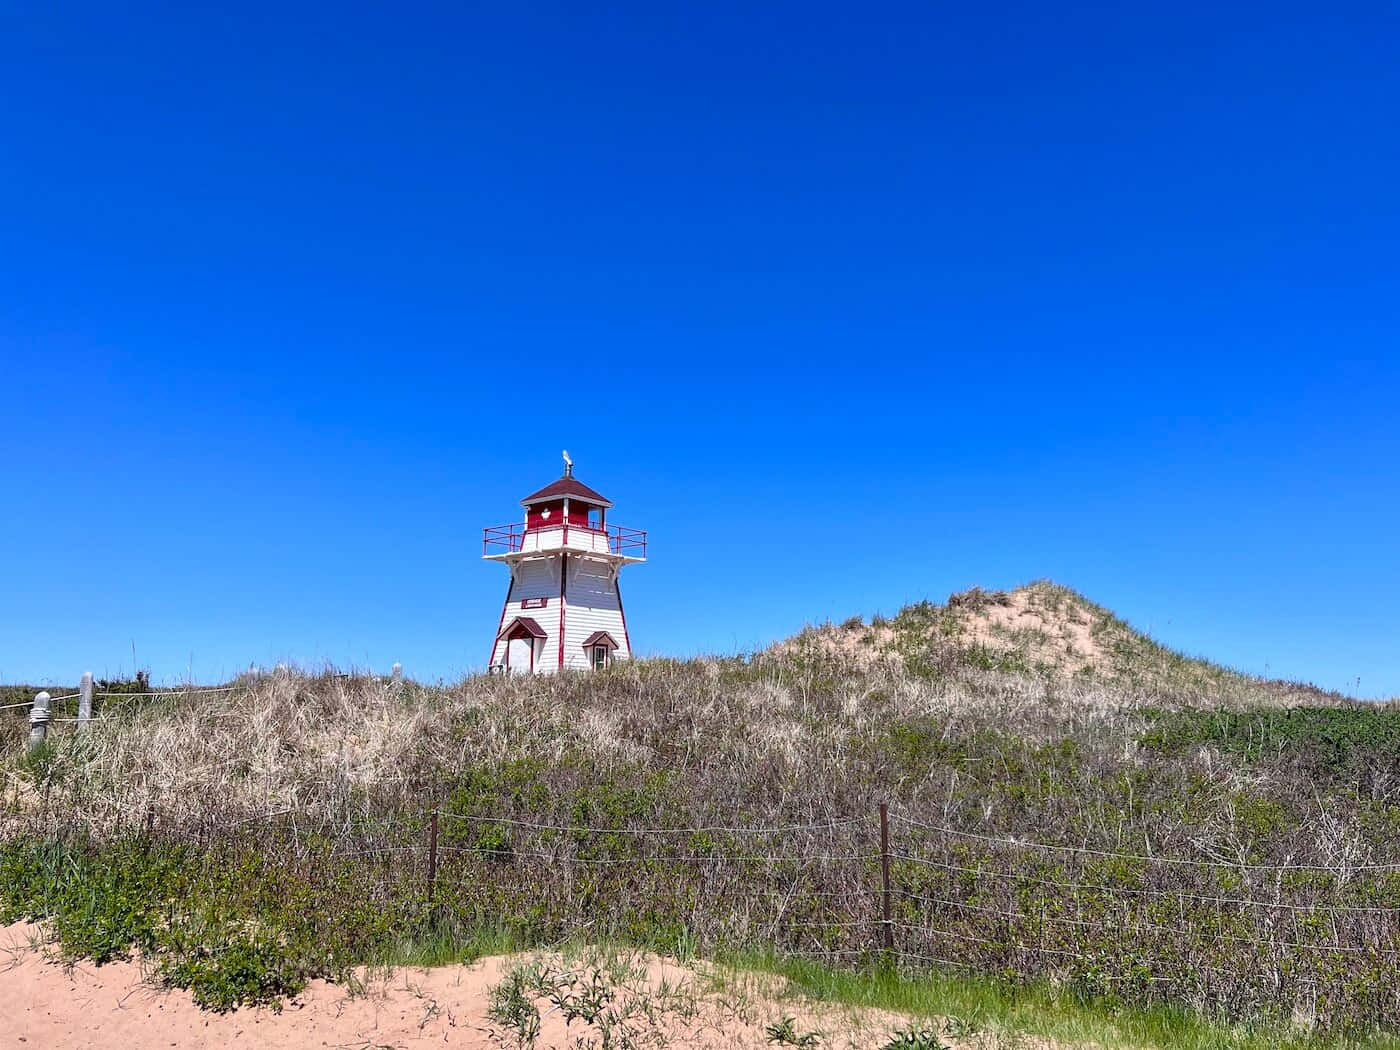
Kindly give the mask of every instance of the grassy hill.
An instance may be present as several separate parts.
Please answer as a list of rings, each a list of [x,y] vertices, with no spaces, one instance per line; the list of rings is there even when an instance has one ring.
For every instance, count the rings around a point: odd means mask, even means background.
[[[889,804],[893,958],[903,974],[973,972],[1116,1011],[1155,1002],[1251,1023],[1362,1031],[1400,1027],[1400,711],[1289,683],[1261,680],[1170,652],[1067,589],[1043,582],[1002,595],[976,591],[910,607],[888,621],[824,626],[747,657],[635,661],[596,675],[470,679],[444,686],[283,672],[240,679],[229,693],[123,699],[84,737],[64,726],[41,753],[21,758],[22,717],[4,720],[6,790],[0,820],[0,917],[45,916],[73,954],[101,959],[139,947],[158,960],[159,973],[217,1007],[279,996],[310,976],[385,957],[457,956],[479,946],[609,937],[682,955],[744,953],[856,972],[885,967],[879,804]],[[436,812],[438,856],[430,900],[426,853]]]
[[[1073,677],[1108,684],[1123,693],[1137,693],[1154,703],[1339,704],[1347,698],[1308,684],[1262,678],[1235,671],[1203,658],[1189,656],[1163,646],[1107,610],[1068,588],[1042,579],[1007,592],[976,589],[952,595],[943,606],[927,601],[903,608],[893,619],[879,618],[868,624],[858,617],[841,624],[811,628],[778,647],[789,654],[814,648],[866,666],[889,661],[916,675],[944,674],[964,665],[1037,676]]]

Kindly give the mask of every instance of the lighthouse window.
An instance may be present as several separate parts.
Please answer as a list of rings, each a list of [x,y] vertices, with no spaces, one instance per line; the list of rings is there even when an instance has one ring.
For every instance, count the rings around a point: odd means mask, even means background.
[[[607,666],[608,660],[608,647],[599,645],[592,648],[592,665],[594,670],[602,670]]]

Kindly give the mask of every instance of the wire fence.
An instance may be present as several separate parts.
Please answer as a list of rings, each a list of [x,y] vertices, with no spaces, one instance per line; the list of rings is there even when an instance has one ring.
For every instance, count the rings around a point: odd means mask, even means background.
[[[1392,977],[1400,959],[1400,862],[1272,863],[1248,855],[1238,861],[1014,838],[931,822],[902,810],[788,823],[619,826],[434,810],[420,822],[432,835],[412,847],[394,847],[394,858],[417,852],[432,893],[451,908],[489,881],[522,887],[521,909],[537,895],[568,897],[572,907],[606,898],[632,912],[665,911],[679,889],[723,916],[711,924],[712,942],[756,940],[775,952],[840,965],[881,962],[915,970],[936,967],[1069,981],[1091,994],[1141,995],[1188,1001],[1203,1007],[1344,1010],[1361,995],[1381,994],[1387,1004],[1357,1007],[1375,1014],[1400,1009],[1400,994]]]
[[[820,930],[827,937],[822,950],[837,954],[889,954],[900,961],[958,958],[960,966],[972,963],[965,946],[982,948],[981,968],[1000,972],[1008,963],[1072,958],[1100,963],[1117,955],[1143,961],[1159,941],[1177,961],[1184,937],[1212,953],[1222,946],[1245,946],[1275,957],[1285,952],[1343,955],[1392,960],[1400,956],[1400,904],[1356,903],[1340,895],[1339,876],[1395,871],[1397,863],[1338,865],[1218,861],[1010,839],[934,824],[894,812],[882,837],[873,815],[757,825],[611,826],[438,810],[423,818],[431,840],[341,851],[341,857],[421,854],[434,890],[513,870],[521,885],[539,885],[569,873],[599,869],[616,872],[634,888],[686,868],[709,871],[712,891],[727,881],[738,896],[795,901],[802,905],[800,922],[773,912],[765,921],[788,930]],[[1056,874],[1027,856],[1037,853],[1127,864],[1111,879],[1058,865]],[[1245,885],[1251,880],[1276,886],[1273,899],[1205,891],[1210,884]],[[1301,872],[1333,876],[1283,892],[1279,879]],[[1382,892],[1396,900],[1400,885],[1352,882],[1356,894]],[[1153,867],[1194,873],[1192,881],[1154,882]],[[988,850],[973,860],[961,846],[969,840]],[[1007,863],[1007,853],[1021,855],[1021,864]],[[1144,972],[1142,980],[1171,979]]]
[[[97,710],[72,716],[54,714],[58,705],[75,700],[84,703],[85,694],[83,690],[57,695],[49,695],[42,702],[39,695],[23,701],[0,704],[0,711],[27,711],[38,715],[42,724],[71,723],[83,724],[100,720],[128,706],[121,701],[143,700],[226,694],[237,689],[238,685],[210,686],[196,686],[191,685],[166,689],[138,691],[108,690],[86,692],[86,702],[101,701]]]

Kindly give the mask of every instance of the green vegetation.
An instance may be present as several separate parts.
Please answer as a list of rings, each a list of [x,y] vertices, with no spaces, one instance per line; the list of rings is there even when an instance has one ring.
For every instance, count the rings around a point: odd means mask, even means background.
[[[820,1038],[817,1033],[799,1031],[794,1017],[785,1015],[776,1022],[766,1026],[765,1031],[768,1042],[780,1046],[791,1046],[809,1050],[820,1044]]]
[[[1107,1048],[1193,1050],[1400,1050],[1400,1039],[1382,1034],[1328,1034],[1281,1021],[1259,1020],[1242,1023],[1222,1023],[1196,1012],[1166,1005],[1107,1004],[1085,1001],[1068,990],[1044,981],[1025,981],[972,974],[956,970],[910,974],[890,970],[850,971],[814,961],[759,954],[729,957],[730,980],[741,981],[745,972],[761,971],[784,977],[789,997],[803,997],[860,1008],[876,1008],[923,1020],[922,1026],[904,1030],[926,1038],[963,1039],[982,1037],[987,1046],[1017,1047],[1021,1036],[1041,1037],[1071,1046],[1094,1045]]]
[[[299,990],[310,976],[343,977],[351,965],[375,961],[409,940],[440,946],[450,933],[419,896],[387,896],[366,869],[331,857],[329,843],[298,856],[277,841],[205,843],[204,847],[133,836],[106,843],[15,837],[0,844],[0,921],[47,920],[68,958],[105,962],[139,952],[158,963],[157,975],[166,985],[190,989],[201,1006],[221,1011],[246,1003],[276,1003]],[[469,939],[457,936],[450,954],[454,958],[471,957]]]
[[[695,997],[687,990],[663,982],[653,987],[634,953],[595,948],[583,951],[564,966],[540,959],[514,966],[500,983],[489,990],[488,1017],[513,1045],[523,1049],[536,1046],[541,1033],[540,1002],[547,1003],[551,1013],[562,1019],[574,1047],[602,1050],[638,1050],[645,1046],[665,1046],[661,1035],[666,1017],[691,1017],[696,1011]]]
[[[901,1029],[881,1050],[949,1050],[933,1029]]]
[[[517,1046],[532,1047],[537,1042],[540,1031],[541,1018],[534,994],[535,982],[528,970],[518,966],[510,973],[505,981],[491,989],[489,999],[488,1018],[509,1032]]]
[[[1268,761],[1297,763],[1308,777],[1329,781],[1341,779],[1355,782],[1400,768],[1400,709],[1390,706],[1301,707],[1245,710],[1195,710],[1158,712],[1156,724],[1141,738],[1144,747],[1178,756],[1193,747],[1210,746],[1252,765]]]

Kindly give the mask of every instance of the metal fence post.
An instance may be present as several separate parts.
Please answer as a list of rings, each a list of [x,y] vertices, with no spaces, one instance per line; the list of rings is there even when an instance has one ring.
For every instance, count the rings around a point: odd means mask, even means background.
[[[31,709],[29,718],[30,724],[30,732],[28,747],[31,751],[42,745],[45,741],[50,718],[50,694],[46,691],[41,691],[35,696]]]
[[[93,673],[89,671],[83,673],[79,686],[78,725],[79,729],[86,728],[92,717],[93,683]]]
[[[881,802],[879,806],[881,841],[883,947],[892,959],[894,947],[892,917],[889,834],[887,803]]]
[[[430,904],[434,902],[438,855],[438,813],[435,809],[431,814],[430,821],[430,831],[427,876],[427,899]]]

